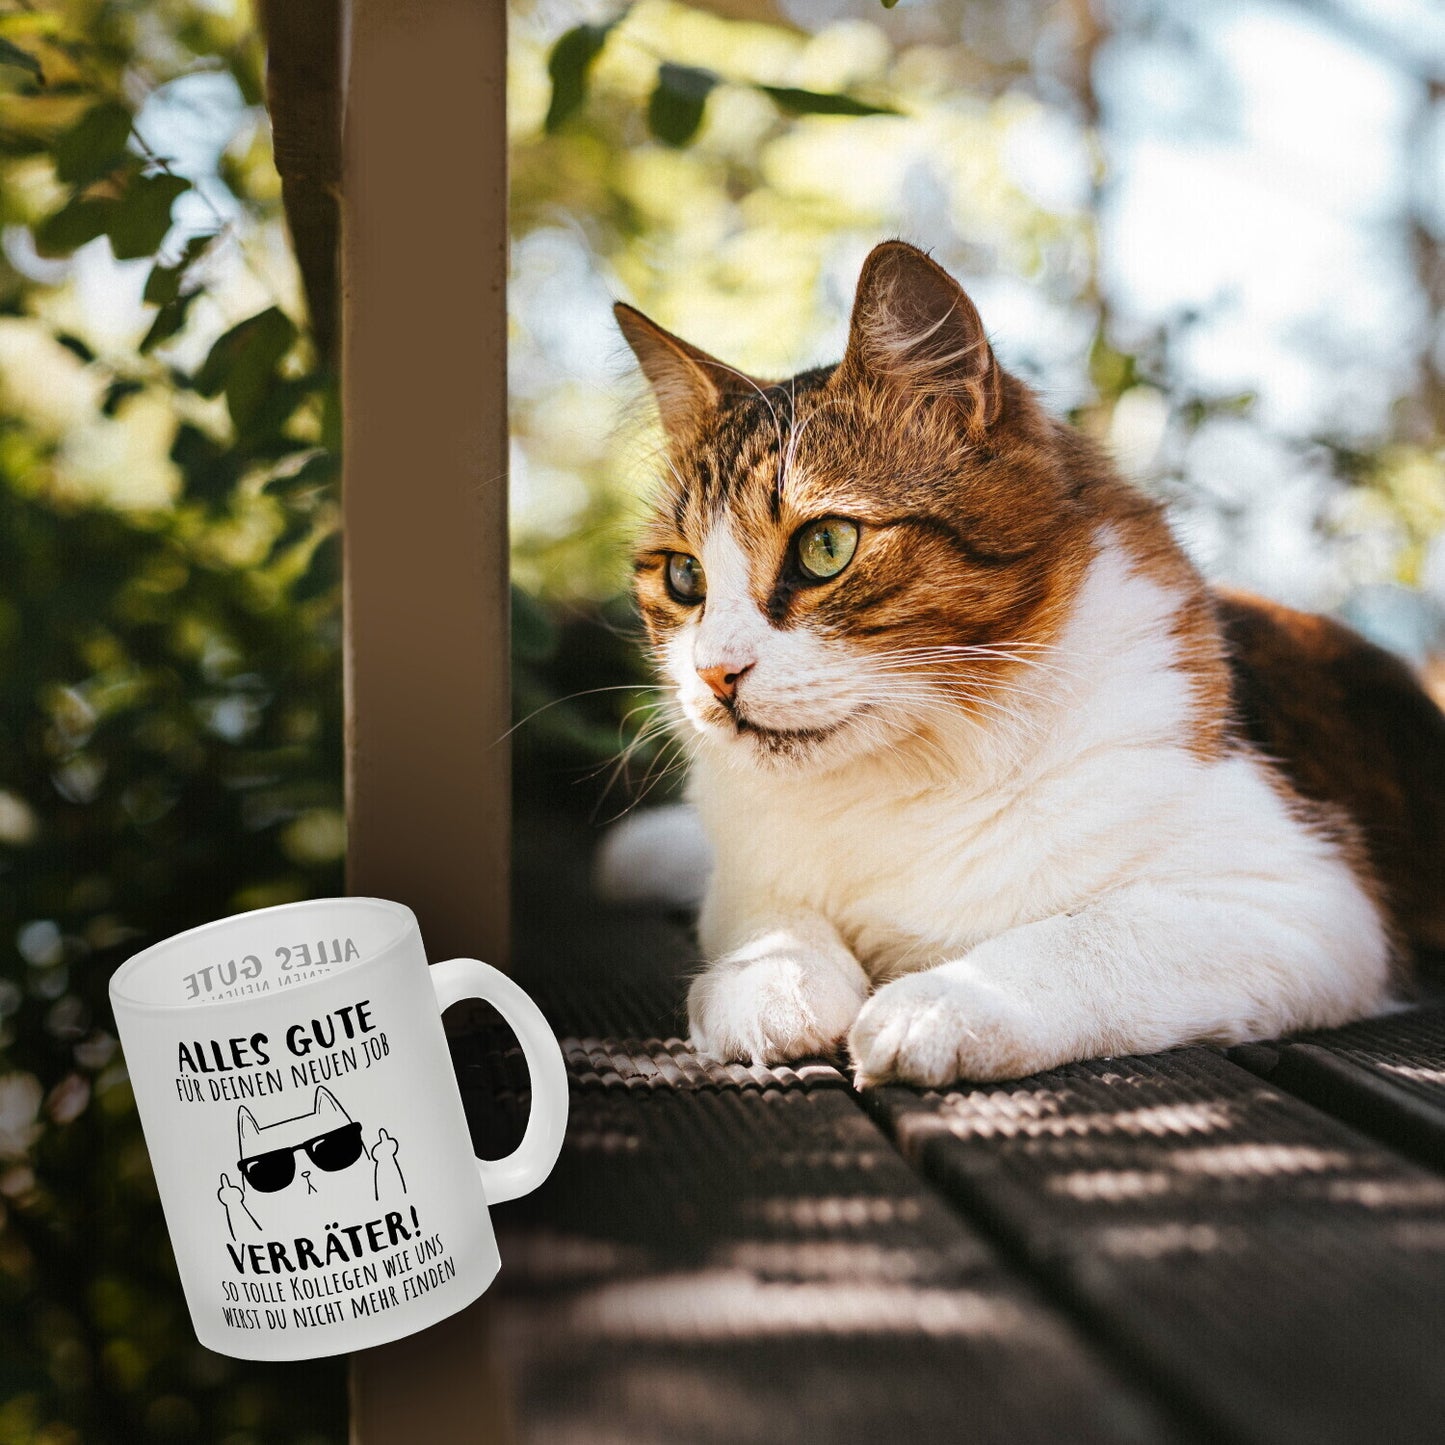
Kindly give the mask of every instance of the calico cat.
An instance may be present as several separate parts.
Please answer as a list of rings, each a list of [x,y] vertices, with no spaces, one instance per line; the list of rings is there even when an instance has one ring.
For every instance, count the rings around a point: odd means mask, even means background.
[[[1230,1044],[1371,1015],[1403,996],[1411,946],[1445,946],[1445,720],[1403,664],[1333,621],[1208,588],[1173,538],[1159,506],[1124,482],[1094,442],[1046,414],[1029,388],[999,365],[969,296],[922,252],[897,240],[872,251],[859,279],[844,360],[776,384],[744,376],[619,303],[616,317],[652,388],[664,425],[669,473],[636,558],[636,596],[661,673],[676,688],[680,726],[695,744],[689,787],[716,856],[698,927],[710,964],[691,986],[688,1007],[694,1044],[717,1057],[771,1062],[848,1047],[859,1078],[931,1085],[1018,1077],[1070,1061],[1204,1041]]]

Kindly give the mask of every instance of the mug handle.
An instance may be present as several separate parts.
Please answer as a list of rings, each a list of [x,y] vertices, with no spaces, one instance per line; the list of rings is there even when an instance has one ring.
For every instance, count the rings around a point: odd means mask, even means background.
[[[565,1062],[556,1039],[538,1006],[515,982],[494,967],[475,959],[457,958],[433,964],[429,970],[441,1011],[462,999],[477,998],[494,1005],[513,1030],[521,1046],[528,1068],[531,1087],[531,1107],[525,1134],[517,1149],[501,1160],[475,1160],[489,1205],[511,1200],[534,1190],[550,1173],[560,1152],[568,1116],[568,1084]]]

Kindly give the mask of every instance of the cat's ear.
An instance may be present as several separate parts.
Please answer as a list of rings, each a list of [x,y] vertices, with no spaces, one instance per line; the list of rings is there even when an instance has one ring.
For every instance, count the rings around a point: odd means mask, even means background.
[[[350,1117],[328,1088],[319,1085],[316,1091],[313,1108],[313,1114],[324,1118],[330,1116],[346,1119]]]
[[[249,1108],[241,1106],[238,1111],[238,1138],[241,1157],[246,1157],[249,1151],[249,1144],[260,1134],[260,1130]]]
[[[889,241],[876,246],[865,261],[857,286],[845,356],[836,376],[839,385],[867,380],[914,394],[948,398],[957,406],[968,429],[980,433],[996,421],[1002,408],[1002,375],[977,310],[961,286],[923,252],[903,241]]]
[[[701,419],[718,407],[725,396],[758,393],[770,384],[750,377],[669,332],[632,307],[618,301],[613,307],[617,323],[638,361],[657,401],[663,425],[669,435],[684,438],[694,434]]]

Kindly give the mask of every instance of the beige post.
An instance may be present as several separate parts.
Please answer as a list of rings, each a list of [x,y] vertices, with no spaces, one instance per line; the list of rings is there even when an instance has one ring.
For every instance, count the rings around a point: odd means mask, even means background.
[[[501,0],[351,0],[345,75],[342,211],[342,362],[345,423],[344,526],[346,598],[347,779],[350,889],[400,900],[416,910],[432,958],[468,955],[507,964],[509,869],[508,662],[508,555],[507,551],[505,7]],[[485,1302],[423,1335],[355,1357],[352,1376],[353,1440],[368,1445],[505,1440],[500,1391],[487,1367]]]
[[[346,678],[350,885],[357,891],[381,891],[415,908],[432,958],[472,952],[505,967],[509,879],[508,638],[506,316],[505,10],[500,0],[352,0],[344,114],[343,223],[344,538],[347,615]]]

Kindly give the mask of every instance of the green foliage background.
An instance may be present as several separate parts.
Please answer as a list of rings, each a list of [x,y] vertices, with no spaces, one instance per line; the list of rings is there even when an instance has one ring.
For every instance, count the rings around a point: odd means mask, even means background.
[[[0,1296],[5,1344],[0,1370],[0,1441],[340,1439],[344,1414],[342,1365],[250,1368],[202,1350],[191,1336],[105,997],[109,972],[136,945],[230,911],[342,888],[338,550],[335,533],[336,392],[299,330],[296,285],[281,254],[278,196],[260,116],[262,52],[248,12],[198,4],[77,2],[0,13],[0,210],[9,238],[0,270],[0,347],[5,393],[0,440],[0,1028]],[[177,76],[229,77],[237,125],[212,175],[184,174],[166,158],[166,126],[147,124],[147,104]],[[78,292],[97,271],[100,286],[143,291],[144,304],[118,326],[97,317]]]

